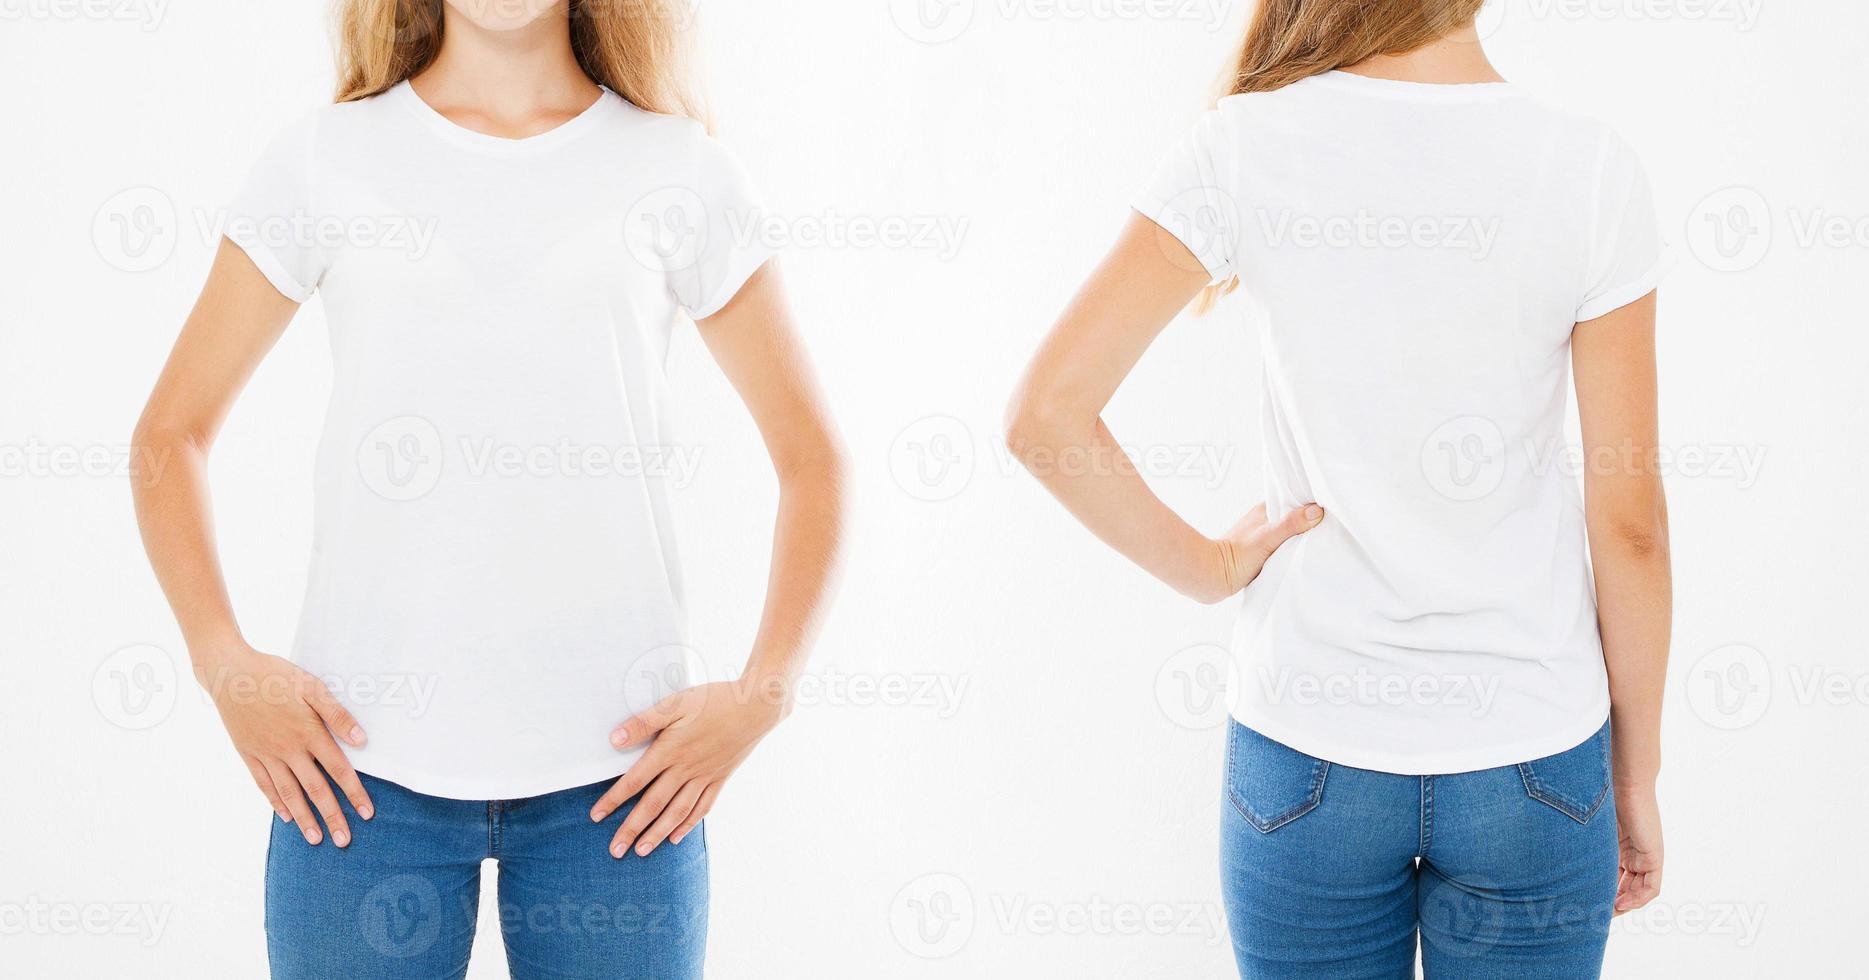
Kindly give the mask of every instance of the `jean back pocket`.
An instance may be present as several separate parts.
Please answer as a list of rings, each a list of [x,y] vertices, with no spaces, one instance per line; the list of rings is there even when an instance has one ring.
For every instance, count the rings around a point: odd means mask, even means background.
[[[1607,797],[1611,781],[1610,732],[1607,722],[1595,735],[1573,748],[1561,753],[1520,764],[1518,768],[1528,794],[1532,798],[1550,806],[1579,823],[1589,823]]]
[[[1231,723],[1227,757],[1227,793],[1232,806],[1259,832],[1269,833],[1309,813],[1321,804],[1330,763],[1305,754],[1256,732],[1235,721]]]

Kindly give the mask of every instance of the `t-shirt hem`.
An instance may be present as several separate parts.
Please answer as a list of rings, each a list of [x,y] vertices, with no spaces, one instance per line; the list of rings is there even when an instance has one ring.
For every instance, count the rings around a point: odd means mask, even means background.
[[[1170,209],[1167,201],[1145,194],[1133,199],[1130,206],[1184,245],[1196,258],[1213,281],[1217,282],[1231,278],[1233,273],[1224,259],[1214,254],[1211,248],[1203,251],[1173,230],[1165,219]]]
[[[262,274],[277,291],[294,302],[303,303],[312,296],[313,290],[302,285],[289,273],[271,251],[256,241],[245,241],[229,232],[225,237],[245,252]]]
[[[423,795],[469,801],[514,800],[540,796],[621,777],[641,754],[637,752],[627,755],[620,753],[615,761],[564,768],[513,779],[451,776],[424,771],[418,767],[401,765],[392,760],[366,758],[357,760],[355,767],[358,771],[393,783]]]
[[[1639,300],[1655,289],[1671,270],[1677,258],[1671,251],[1665,251],[1645,273],[1622,286],[1613,288],[1586,302],[1576,312],[1574,321],[1580,323],[1598,318]]]
[[[1596,707],[1579,715],[1580,721],[1541,737],[1459,751],[1419,754],[1373,750],[1365,746],[1349,746],[1308,731],[1302,731],[1266,717],[1248,717],[1240,710],[1232,711],[1233,719],[1261,734],[1305,754],[1340,766],[1400,775],[1449,775],[1515,765],[1562,753],[1582,743],[1600,730],[1610,715],[1607,698]]]
[[[720,285],[706,302],[689,312],[690,318],[697,321],[713,315],[725,307],[741,290],[754,274],[777,254],[777,249],[761,246],[739,254],[729,267]]]

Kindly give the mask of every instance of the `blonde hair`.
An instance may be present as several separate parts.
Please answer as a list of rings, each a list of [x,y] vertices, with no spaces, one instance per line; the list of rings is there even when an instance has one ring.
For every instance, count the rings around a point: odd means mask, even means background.
[[[1441,38],[1475,18],[1486,0],[1260,0],[1247,30],[1239,56],[1225,80],[1221,96],[1276,90],[1305,78],[1353,65],[1374,56],[1404,54]],[[1192,305],[1196,314],[1208,312],[1222,297],[1238,289],[1238,276],[1209,286],[1201,292]]]
[[[571,40],[578,64],[589,77],[641,109],[705,120],[706,111],[689,85],[684,26],[689,4],[683,0],[569,0]],[[347,103],[379,94],[425,69],[439,53],[443,38],[443,0],[341,0],[338,12],[338,85],[334,101]]]

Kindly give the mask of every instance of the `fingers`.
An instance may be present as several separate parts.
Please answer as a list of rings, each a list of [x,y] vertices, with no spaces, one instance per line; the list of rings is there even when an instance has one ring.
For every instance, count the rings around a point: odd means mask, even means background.
[[[1302,507],[1294,508],[1277,522],[1268,524],[1248,539],[1246,551],[1251,561],[1249,567],[1256,576],[1257,571],[1285,541],[1317,526],[1324,518],[1324,509],[1314,503]]]
[[[264,766],[252,757],[242,754],[241,759],[248,769],[257,786],[266,798],[282,822],[292,822],[292,817],[278,791],[274,786],[271,778]]]
[[[323,684],[314,682],[308,686],[307,701],[332,732],[340,739],[353,746],[362,746],[365,741],[365,733],[349,711],[333,697]]]
[[[1658,870],[1646,872],[1636,872],[1625,869],[1619,885],[1615,906],[1616,914],[1641,909],[1658,897],[1661,887],[1661,872]]]
[[[374,816],[373,805],[358,775],[338,745],[326,738],[322,744],[312,747],[313,756],[350,802],[353,808],[362,819],[369,820]]]
[[[711,809],[718,796],[721,783],[716,782],[708,786],[693,809],[669,838],[671,844],[678,845],[696,827],[701,823]]]
[[[666,728],[681,716],[688,692],[683,691],[663,699],[647,710],[633,717],[616,728],[611,735],[611,744],[618,749],[623,749],[649,740],[656,733]]]
[[[610,851],[613,857],[621,858],[627,853],[632,844],[663,811],[669,804],[680,787],[681,781],[666,772],[655,780],[642,794],[626,819],[613,837]]]
[[[593,822],[602,822],[626,801],[640,792],[666,768],[663,755],[651,750],[602,795],[593,807],[590,815]]]
[[[635,851],[640,856],[648,856],[676,828],[692,813],[704,790],[700,780],[691,780],[682,787],[637,841]]]
[[[290,760],[289,764],[315,809],[321,815],[334,843],[341,848],[350,844],[350,834],[347,822],[326,778],[310,755],[298,759]]]
[[[308,843],[315,846],[322,842],[323,836],[322,831],[309,806],[295,774],[282,760],[266,760],[265,767],[274,786],[277,790],[296,824]]]

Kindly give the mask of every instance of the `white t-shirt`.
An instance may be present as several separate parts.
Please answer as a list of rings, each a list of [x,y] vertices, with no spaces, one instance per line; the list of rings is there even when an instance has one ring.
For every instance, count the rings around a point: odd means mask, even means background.
[[[1331,72],[1270,92],[1226,97],[1162,163],[1134,206],[1185,244],[1217,281],[1239,275],[1242,301],[1261,336],[1265,498],[1271,518],[1314,500],[1328,509],[1324,523],[1282,546],[1240,601],[1229,702],[1238,721],[1306,753],[1353,767],[1408,774],[1455,773],[1528,761],[1576,746],[1602,726],[1609,707],[1576,467],[1563,440],[1572,327],[1644,297],[1667,269],[1648,184],[1630,148],[1600,123],[1547,108],[1509,84],[1430,85]]]
[[[285,296],[323,295],[336,374],[316,464],[314,551],[294,659],[333,688],[369,734],[367,747],[347,749],[357,769],[431,795],[468,799],[522,798],[618,776],[641,754],[614,751],[607,735],[630,715],[699,680],[687,636],[668,492],[695,467],[694,449],[669,444],[664,363],[677,317],[715,314],[767,258],[744,174],[695,121],[641,111],[607,89],[588,110],[546,134],[512,141],[467,130],[434,111],[405,83],[375,98],[320,108],[284,131],[267,150],[233,204],[224,230]]]

